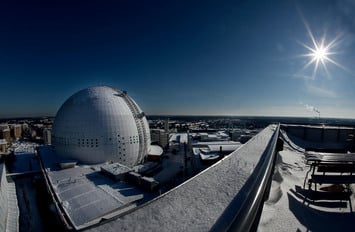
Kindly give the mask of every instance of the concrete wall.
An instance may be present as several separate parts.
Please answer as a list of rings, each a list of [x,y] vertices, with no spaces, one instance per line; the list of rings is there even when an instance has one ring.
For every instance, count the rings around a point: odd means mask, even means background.
[[[323,130],[320,128],[308,127],[304,127],[304,134],[305,140],[307,140],[313,142],[322,142],[323,140],[323,135],[322,137]]]
[[[19,231],[19,211],[17,199],[16,194],[16,190],[15,185],[11,178],[8,182],[6,175],[5,167],[4,163],[0,163],[0,232],[15,232]]]
[[[309,146],[313,145],[314,147],[323,148],[321,147],[332,149],[330,148],[339,149],[343,149],[347,150],[355,148],[355,142],[353,137],[355,132],[355,129],[351,127],[341,127],[321,126],[299,125],[282,125],[281,129],[285,131],[291,139],[296,137],[297,141],[302,141]]]
[[[6,227],[8,211],[8,192],[7,194],[8,188],[8,184],[6,179],[5,168],[4,164],[2,162],[0,165],[0,231],[6,231]]]

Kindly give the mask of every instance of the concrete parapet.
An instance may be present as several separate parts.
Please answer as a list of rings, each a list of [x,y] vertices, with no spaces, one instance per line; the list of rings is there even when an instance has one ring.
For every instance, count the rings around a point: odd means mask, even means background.
[[[348,150],[352,150],[355,148],[355,144],[354,135],[355,129],[351,127],[343,127],[325,126],[321,125],[317,126],[305,125],[282,125],[281,129],[287,132],[287,134],[293,141],[296,144],[307,149],[321,149],[330,150],[338,150],[344,152]]]
[[[2,162],[0,165],[0,231],[15,232],[19,231],[19,212],[16,194],[16,190],[15,185],[11,178],[7,180],[5,166]]]

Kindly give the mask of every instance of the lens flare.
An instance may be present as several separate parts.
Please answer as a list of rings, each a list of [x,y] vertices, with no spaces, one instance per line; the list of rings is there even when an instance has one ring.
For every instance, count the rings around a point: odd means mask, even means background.
[[[328,55],[328,52],[326,48],[321,47],[319,48],[313,52],[314,59],[318,60],[316,61],[322,61],[322,63],[324,59],[329,59],[327,55]]]
[[[312,42],[311,46],[303,43],[299,43],[309,51],[301,56],[309,57],[309,60],[303,68],[302,70],[306,69],[312,65],[314,65],[312,77],[314,79],[316,75],[320,66],[322,67],[328,77],[331,77],[327,67],[329,63],[333,64],[345,70],[347,69],[330,57],[336,53],[334,50],[336,45],[339,43],[339,36],[327,43],[324,35],[319,41],[314,36],[307,22],[303,20],[309,36]]]

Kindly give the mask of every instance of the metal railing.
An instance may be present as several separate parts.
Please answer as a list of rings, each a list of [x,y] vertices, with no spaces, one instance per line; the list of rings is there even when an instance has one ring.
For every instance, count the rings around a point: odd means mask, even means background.
[[[280,125],[277,126],[275,131],[253,172],[235,198],[231,203],[228,210],[228,214],[233,216],[231,221],[226,221],[221,217],[210,231],[239,231],[243,232],[250,231],[256,231],[261,214],[264,202],[268,197],[270,189],[275,163],[277,151],[283,143],[278,142]]]

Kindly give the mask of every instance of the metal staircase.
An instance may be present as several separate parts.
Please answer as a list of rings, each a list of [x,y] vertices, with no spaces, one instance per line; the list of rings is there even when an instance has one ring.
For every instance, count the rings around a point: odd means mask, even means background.
[[[121,96],[126,102],[134,117],[137,127],[139,139],[139,152],[138,156],[137,163],[140,163],[143,159],[144,157],[147,153],[146,146],[147,148],[146,141],[148,141],[147,135],[148,136],[144,126],[144,120],[143,120],[145,115],[144,112],[141,112],[135,102],[128,96],[126,91],[123,91]]]

